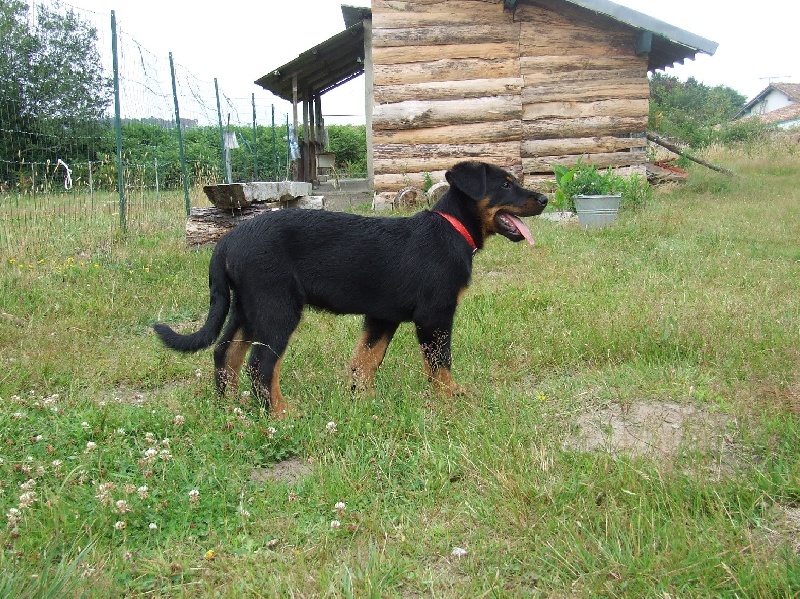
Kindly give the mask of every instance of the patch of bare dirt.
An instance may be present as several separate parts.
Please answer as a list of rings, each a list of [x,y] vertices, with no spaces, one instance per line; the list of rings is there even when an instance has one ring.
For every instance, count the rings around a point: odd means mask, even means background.
[[[275,481],[293,484],[298,482],[311,474],[312,470],[311,465],[300,457],[295,456],[264,468],[255,468],[250,474],[250,480],[254,482],[261,483],[269,481]]]
[[[720,455],[724,453],[730,427],[736,423],[729,415],[702,409],[692,405],[684,405],[672,402],[647,401],[628,404],[614,404],[582,413],[577,420],[577,434],[564,443],[564,448],[581,451],[604,451],[614,454],[622,453],[631,455],[658,458],[674,457],[682,451],[695,451]]]
[[[777,504],[769,509],[766,520],[766,524],[760,524],[755,531],[754,538],[774,549],[786,545],[796,554],[800,557],[800,507]]]

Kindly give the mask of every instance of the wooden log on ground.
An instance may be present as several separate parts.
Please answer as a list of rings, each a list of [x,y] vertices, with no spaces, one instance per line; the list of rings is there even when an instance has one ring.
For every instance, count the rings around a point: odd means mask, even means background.
[[[324,209],[324,198],[320,196],[303,196],[286,202],[275,202],[253,203],[239,210],[229,209],[225,210],[214,207],[200,207],[192,209],[186,223],[186,237],[187,247],[194,248],[216,243],[223,235],[239,224],[254,217],[264,213],[284,208]]]
[[[715,171],[720,172],[729,176],[735,176],[735,173],[727,169],[715,165],[706,161],[693,156],[685,150],[657,135],[649,132],[647,134],[647,139],[673,152],[705,167]]]

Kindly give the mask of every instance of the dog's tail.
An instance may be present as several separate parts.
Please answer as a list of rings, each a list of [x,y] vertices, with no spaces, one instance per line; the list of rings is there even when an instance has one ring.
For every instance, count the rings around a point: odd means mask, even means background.
[[[211,258],[209,270],[210,307],[206,321],[200,330],[192,334],[184,335],[176,332],[166,324],[160,323],[154,323],[153,329],[164,344],[172,349],[183,352],[194,352],[211,346],[220,334],[229,311],[231,298],[230,284],[225,266],[225,258],[224,243],[220,242]]]

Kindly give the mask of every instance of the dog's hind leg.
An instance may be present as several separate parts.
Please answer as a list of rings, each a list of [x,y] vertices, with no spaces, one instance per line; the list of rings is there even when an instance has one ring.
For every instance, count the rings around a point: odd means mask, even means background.
[[[428,326],[415,323],[418,340],[422,351],[426,375],[433,384],[437,392],[445,396],[462,395],[464,391],[454,380],[451,373],[452,356],[451,356],[452,318],[449,323],[442,323],[437,326]]]
[[[251,344],[245,337],[240,320],[235,310],[234,310],[226,328],[214,351],[215,377],[216,387],[219,394],[224,395],[228,387],[234,392],[238,389],[240,372]]]
[[[372,393],[374,386],[374,379],[377,371],[384,358],[388,346],[398,327],[398,323],[381,320],[365,316],[362,335],[356,346],[350,363],[351,371],[351,391]]]
[[[291,411],[281,392],[279,378],[281,361],[291,335],[299,323],[302,311],[298,309],[287,313],[285,307],[281,310],[270,311],[269,306],[263,305],[260,309],[260,318],[252,335],[250,356],[248,367],[253,381],[254,389],[276,418],[284,418]]]

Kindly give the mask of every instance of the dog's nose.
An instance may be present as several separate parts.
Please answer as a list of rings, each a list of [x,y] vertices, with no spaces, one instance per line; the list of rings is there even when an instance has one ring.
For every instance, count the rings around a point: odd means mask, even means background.
[[[537,193],[536,196],[537,201],[542,207],[546,207],[548,203],[548,199],[545,195]]]

